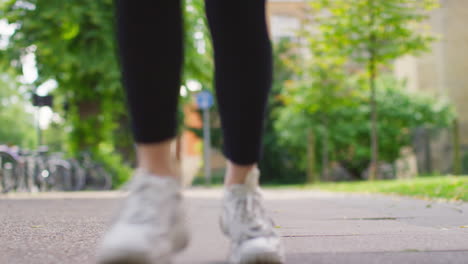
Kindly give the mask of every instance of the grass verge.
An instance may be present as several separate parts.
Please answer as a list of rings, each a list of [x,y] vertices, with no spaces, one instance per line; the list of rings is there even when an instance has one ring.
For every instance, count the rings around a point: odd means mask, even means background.
[[[367,181],[351,182],[322,183],[316,184],[262,184],[263,187],[269,189],[279,189],[283,188],[294,189],[312,189],[339,192],[364,193],[378,193],[403,195],[426,199],[442,198],[443,199],[457,201],[468,201],[468,176],[428,176],[405,180],[383,180],[371,182]],[[222,175],[216,175],[213,180],[209,187],[222,187]],[[197,177],[193,183],[194,186],[206,186],[203,177]]]
[[[313,189],[341,192],[372,193],[396,194],[423,198],[441,198],[449,200],[468,201],[468,176],[438,176],[436,177],[428,177],[405,180],[385,180],[370,182],[367,181],[359,182],[322,183],[310,185],[306,185],[302,188]]]

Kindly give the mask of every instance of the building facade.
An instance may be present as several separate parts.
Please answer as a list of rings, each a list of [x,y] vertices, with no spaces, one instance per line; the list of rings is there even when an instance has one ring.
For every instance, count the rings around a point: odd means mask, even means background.
[[[465,26],[468,21],[468,0],[440,0],[440,7],[432,11],[427,22],[432,32],[439,38],[433,43],[431,51],[419,57],[407,56],[395,62],[395,74],[399,77],[407,80],[407,88],[411,91],[425,93],[440,99],[447,100],[454,105],[458,117],[461,152],[461,158],[464,159],[464,163],[468,162],[468,41],[468,31]],[[444,172],[451,172],[453,165],[453,154],[454,140],[452,131],[448,130],[435,136],[424,135],[430,139],[424,140],[428,145],[420,155],[419,159],[425,159],[431,166],[428,170]]]
[[[267,11],[269,23],[270,34],[273,42],[276,42],[282,38],[295,38],[297,30],[301,29],[302,25],[302,20],[306,13],[307,3],[303,0],[268,0]]]

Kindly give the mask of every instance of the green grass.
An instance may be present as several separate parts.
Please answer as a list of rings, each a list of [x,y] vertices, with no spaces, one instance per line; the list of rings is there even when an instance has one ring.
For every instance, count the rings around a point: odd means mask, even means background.
[[[426,176],[407,180],[383,180],[371,182],[367,181],[330,183],[308,184],[294,184],[290,185],[286,184],[264,184],[263,187],[269,189],[279,189],[283,188],[294,189],[314,189],[327,191],[340,192],[365,193],[377,193],[403,195],[426,199],[442,198],[443,199],[457,201],[468,201],[468,176]],[[210,187],[222,187],[222,175],[215,174],[215,176]],[[202,177],[195,178],[194,185],[206,186]]]
[[[418,178],[407,180],[385,180],[370,182],[353,182],[331,183],[322,183],[311,185],[304,185],[302,188],[341,192],[368,193],[373,193],[396,194],[428,199],[429,198],[441,198],[449,200],[455,200],[468,201],[468,176],[460,176],[456,177],[452,176],[439,176],[435,177],[430,177]]]

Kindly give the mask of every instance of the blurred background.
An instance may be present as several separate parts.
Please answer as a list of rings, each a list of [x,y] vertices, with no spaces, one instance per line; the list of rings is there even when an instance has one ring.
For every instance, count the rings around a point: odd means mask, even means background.
[[[262,182],[269,184],[317,184],[321,182],[346,182],[408,179],[468,174],[468,52],[468,32],[464,27],[468,19],[468,2],[464,0],[334,0],[269,0],[267,13],[274,50],[274,80],[266,118],[263,157],[259,165],[262,171]],[[0,0],[0,179],[2,191],[29,191],[107,189],[119,187],[127,181],[135,165],[135,154],[117,61],[112,0],[55,1],[51,0]],[[212,183],[221,183],[226,162],[220,151],[223,143],[216,103],[210,110],[211,145],[204,144],[202,111],[197,105],[196,95],[201,91],[213,91],[213,74],[212,48],[202,0],[185,0],[185,65],[182,85],[180,90],[179,133],[173,149],[184,173],[186,185],[204,183],[203,164],[210,164]],[[210,163],[203,162],[203,147],[210,148]],[[468,197],[468,180],[459,190]]]

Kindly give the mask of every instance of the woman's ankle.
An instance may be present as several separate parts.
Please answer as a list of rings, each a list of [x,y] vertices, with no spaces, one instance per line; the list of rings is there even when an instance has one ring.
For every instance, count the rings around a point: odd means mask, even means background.
[[[171,150],[171,145],[174,141],[171,139],[166,141],[157,143],[145,144],[137,144],[137,151],[138,167],[158,176],[171,177],[179,178],[180,176],[179,164],[175,157],[173,157]]]
[[[247,176],[249,172],[257,166],[257,164],[256,163],[248,165],[239,165],[234,163],[230,161],[228,161],[227,167],[224,184],[226,187],[230,186],[234,184],[244,184]]]

